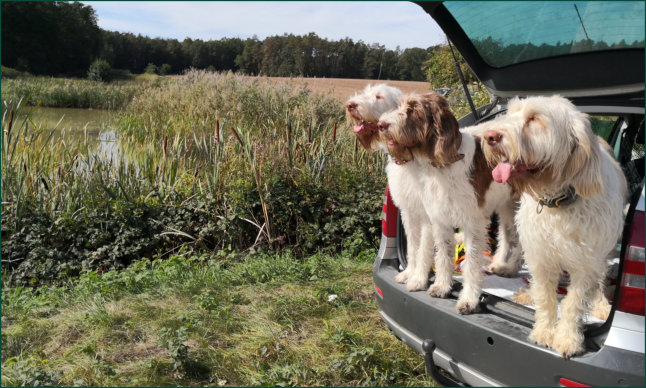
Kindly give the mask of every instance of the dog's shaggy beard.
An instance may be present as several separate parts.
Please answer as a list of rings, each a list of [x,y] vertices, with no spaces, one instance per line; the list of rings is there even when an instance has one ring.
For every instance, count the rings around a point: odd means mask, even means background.
[[[508,183],[518,191],[529,193],[535,198],[559,192],[569,185],[573,185],[579,194],[585,196],[594,195],[600,188],[598,172],[593,170],[598,167],[599,160],[597,139],[590,130],[588,116],[575,110],[570,102],[557,96],[549,98],[534,98],[531,104],[524,106],[520,100],[515,99],[510,102],[510,108],[507,115],[491,122],[488,128],[502,137],[494,144],[486,139],[494,137],[489,130],[485,132],[483,143],[484,154],[493,171],[494,178],[501,183]],[[540,111],[543,106],[551,107],[549,114]]]
[[[398,100],[402,93],[399,89],[383,84],[379,84],[374,86],[368,84],[361,93],[356,94],[346,102],[346,116],[348,123],[352,124],[354,133],[362,147],[368,151],[374,151],[380,149],[384,149],[386,140],[380,132],[377,126],[377,122],[381,114],[396,109],[398,105]]]

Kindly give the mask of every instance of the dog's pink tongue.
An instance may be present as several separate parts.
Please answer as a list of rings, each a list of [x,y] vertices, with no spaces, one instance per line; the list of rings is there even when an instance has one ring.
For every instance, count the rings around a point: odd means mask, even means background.
[[[499,183],[506,183],[510,177],[512,172],[512,165],[508,162],[500,162],[492,171],[492,175],[494,180]]]
[[[360,132],[364,129],[364,125],[362,124],[358,124],[360,125],[354,125],[353,129],[355,133],[359,133]]]

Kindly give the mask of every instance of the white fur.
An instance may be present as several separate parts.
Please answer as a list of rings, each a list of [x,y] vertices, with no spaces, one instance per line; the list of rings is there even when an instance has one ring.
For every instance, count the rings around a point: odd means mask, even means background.
[[[397,108],[399,99],[403,93],[397,88],[389,86],[386,84],[378,84],[374,85],[368,84],[361,93],[357,93],[349,99],[347,103],[355,103],[357,106],[357,111],[362,120],[370,122],[376,122],[382,114]]]
[[[623,208],[626,185],[625,178],[613,156],[608,153],[591,131],[588,118],[564,98],[555,96],[511,100],[507,114],[495,120],[494,130],[503,137],[493,147],[503,151],[503,156],[512,161],[521,160],[527,164],[556,167],[554,179],[522,193],[519,209],[516,220],[526,262],[533,278],[530,291],[536,307],[536,321],[529,338],[539,344],[551,347],[567,358],[584,351],[583,343],[582,318],[602,290],[606,272],[606,258],[615,246],[623,227]],[[581,185],[581,195],[573,204],[560,208],[539,207],[539,196],[554,196],[570,185],[576,188]],[[557,296],[555,292],[560,275],[564,270],[569,272],[571,281],[561,305],[561,318],[557,321]],[[528,127],[528,117],[536,117],[543,127]],[[580,172],[570,171],[567,166],[584,165]],[[579,153],[585,157],[581,161],[573,160]]]
[[[517,229],[515,223],[515,217],[519,202],[518,196],[511,189],[505,188],[499,195],[493,196],[487,203],[487,211],[496,212],[499,221],[497,239],[497,248],[491,263],[487,268],[488,271],[497,275],[505,277],[513,277],[517,276],[522,264],[522,248],[520,243]],[[492,122],[486,122],[481,124],[463,128],[460,130],[473,136],[477,139],[481,139],[483,134],[490,126]],[[492,182],[492,187],[497,191],[501,190],[499,183]]]
[[[391,196],[395,205],[399,208],[403,225],[406,232],[408,255],[408,264],[405,270],[396,276],[395,280],[399,283],[406,283],[408,291],[416,291],[428,289],[428,279],[434,253],[434,247],[429,219],[422,210],[425,197],[422,182],[422,173],[424,166],[416,162],[398,165],[390,158],[386,170]],[[348,111],[349,116],[356,121],[377,122],[380,116],[385,113],[397,109],[402,93],[400,89],[383,84],[368,85],[359,93],[350,98],[346,104],[356,104],[352,111]],[[380,149],[387,152],[386,142],[380,141],[373,143],[373,149]]]
[[[510,224],[513,231],[513,204],[510,187],[492,182],[485,196],[485,205],[479,208],[475,191],[470,181],[470,176],[476,145],[475,138],[466,131],[461,131],[462,140],[459,151],[465,158],[444,167],[436,167],[428,159],[417,157],[403,166],[405,168],[409,165],[417,171],[416,181],[422,184],[413,190],[409,187],[400,187],[401,193],[400,202],[409,200],[402,194],[419,190],[423,193],[421,197],[421,207],[418,199],[414,198],[413,208],[418,212],[423,208],[430,221],[432,238],[435,244],[435,281],[428,291],[431,296],[445,298],[452,290],[454,227],[461,227],[464,235],[466,250],[466,259],[463,268],[464,282],[456,308],[459,313],[471,313],[477,311],[484,274],[484,266],[488,261],[482,252],[486,249],[486,229],[491,213],[499,208],[512,208],[511,212],[504,212],[500,222]],[[380,121],[388,124],[389,131],[396,131],[404,125],[406,105],[402,104],[399,110],[382,115]],[[515,236],[515,232],[504,239],[500,251],[500,256],[506,259],[510,251],[509,247]],[[390,181],[402,167],[391,164],[386,168]],[[423,268],[429,267],[430,259],[418,255],[416,261],[418,266],[423,262]],[[410,206],[410,203],[401,203],[397,206]],[[499,230],[509,230],[504,225]]]
[[[428,280],[434,256],[434,242],[431,223],[427,213],[423,211],[425,202],[429,200],[424,185],[425,170],[431,166],[427,163],[414,160],[405,164],[400,165],[393,162],[389,156],[389,162],[386,167],[386,171],[391,195],[393,201],[400,211],[403,225],[406,232],[408,253],[407,251],[408,264],[405,270],[396,276],[395,280],[399,283],[406,283],[408,291],[426,290],[428,286]]]

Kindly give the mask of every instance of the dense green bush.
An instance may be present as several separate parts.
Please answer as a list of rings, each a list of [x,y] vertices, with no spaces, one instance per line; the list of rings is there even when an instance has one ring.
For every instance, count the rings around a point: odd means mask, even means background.
[[[158,69],[158,74],[163,76],[164,75],[170,74],[171,70],[171,65],[167,63],[163,63]]]
[[[156,74],[158,70],[156,65],[152,63],[148,63],[144,70],[144,73],[149,74]]]
[[[16,220],[11,212],[3,212],[2,253],[4,265],[4,279],[18,284],[38,284],[76,276],[86,270],[122,269],[138,258],[174,252],[181,248],[200,251],[267,249],[267,241],[257,239],[261,232],[249,219],[262,219],[263,215],[255,186],[241,184],[232,188],[221,202],[197,197],[186,199],[182,198],[163,204],[143,199],[135,201],[112,200],[97,208],[77,215],[57,218],[49,214],[28,209],[22,216],[20,227],[11,230]],[[383,191],[383,182],[362,183],[352,191],[340,193],[320,185],[314,184],[297,187],[283,178],[279,177],[270,182],[268,203],[271,209],[275,249],[289,249],[300,254],[348,250],[354,253],[377,246],[380,221],[380,197]]]
[[[107,82],[111,81],[112,77],[112,70],[108,62],[104,60],[98,59],[93,61],[90,66],[88,72],[88,79],[94,81],[98,81]]]

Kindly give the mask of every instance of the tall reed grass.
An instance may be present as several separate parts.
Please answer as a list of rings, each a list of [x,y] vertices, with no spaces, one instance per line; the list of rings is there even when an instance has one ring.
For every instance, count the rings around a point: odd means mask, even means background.
[[[78,79],[73,79],[38,77],[28,77],[30,78],[2,79],[2,101],[17,101],[22,98],[30,97],[29,101],[34,105],[39,104],[43,106],[52,107],[107,109],[115,110],[125,107],[142,87],[140,83],[128,82],[119,82],[107,83]]]
[[[109,159],[99,157],[87,143],[52,136],[59,128],[45,128],[18,111],[31,109],[23,99],[18,103],[4,102],[2,149],[3,259],[15,260],[18,266],[31,261],[22,275],[28,280],[35,272],[41,277],[54,277],[64,261],[64,268],[121,267],[138,256],[174,251],[183,247],[191,249],[248,249],[289,247],[312,252],[321,249],[337,250],[374,244],[379,218],[379,196],[385,184],[383,155],[366,153],[357,147],[354,136],[346,129],[342,105],[328,96],[314,94],[306,90],[271,86],[229,74],[213,74],[193,70],[183,78],[145,87],[122,112],[119,124],[120,152]],[[11,117],[25,117],[19,121]]]
[[[215,198],[221,198],[222,191],[232,180],[244,178],[254,182],[262,203],[264,197],[271,196],[265,187],[272,176],[281,175],[293,182],[304,179],[345,190],[365,179],[380,179],[383,175],[384,160],[382,155],[365,153],[357,148],[354,136],[345,130],[344,107],[330,96],[314,94],[305,89],[293,89],[288,86],[272,86],[228,73],[222,74],[194,70],[187,73],[185,78],[168,82],[155,89],[139,94],[125,111],[120,126],[126,144],[144,152],[148,163],[162,163],[168,167],[168,158],[181,156],[183,168],[193,170],[195,175],[201,177],[199,183],[202,194],[207,193]],[[270,217],[266,216],[264,222],[270,226]]]

